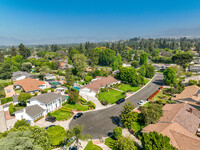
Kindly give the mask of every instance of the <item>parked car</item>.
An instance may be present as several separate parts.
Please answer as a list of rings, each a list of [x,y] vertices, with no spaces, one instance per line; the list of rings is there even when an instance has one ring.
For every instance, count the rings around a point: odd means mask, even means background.
[[[141,105],[145,104],[145,101],[143,100],[139,100],[141,101],[137,104]]]
[[[119,99],[116,103],[117,104],[119,104],[125,101],[125,98],[123,98]]]
[[[47,127],[45,127],[46,130],[51,127],[55,126],[56,125],[51,125]]]
[[[78,113],[72,118],[75,119],[80,117],[84,114],[82,113]]]
[[[49,117],[46,117],[45,121],[54,122],[56,121],[56,117],[51,116],[47,116]]]

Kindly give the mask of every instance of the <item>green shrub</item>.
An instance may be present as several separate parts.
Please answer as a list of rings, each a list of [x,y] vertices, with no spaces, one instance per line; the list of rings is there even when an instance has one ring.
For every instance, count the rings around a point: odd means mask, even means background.
[[[41,92],[42,94],[47,93],[47,90],[41,90]]]
[[[50,111],[47,115],[50,116],[52,115]]]
[[[114,137],[116,140],[120,139],[118,138],[122,136],[122,128],[120,127],[116,127],[113,129],[114,133]]]
[[[95,109],[96,107],[96,105],[91,101],[88,102],[90,108]]]
[[[9,97],[1,99],[1,104],[3,104],[13,101],[13,98],[12,97]]]
[[[108,101],[106,100],[101,100],[101,104],[103,105],[107,105],[108,103]]]
[[[51,89],[51,92],[54,92],[54,89]]]
[[[87,100],[86,100],[81,97],[80,100],[81,100],[81,104],[84,105],[88,105],[88,104]]]
[[[197,83],[197,81],[195,80],[189,80],[188,84],[191,85],[196,85]]]
[[[22,103],[26,103],[26,100],[30,99],[32,97],[30,93],[27,93],[24,92],[20,93],[20,94],[18,98],[19,102]]]
[[[14,105],[12,104],[14,103],[10,103],[9,106],[9,111],[10,115],[14,115],[12,114],[14,113],[16,109]]]
[[[36,92],[35,91],[34,96],[37,96],[38,94],[38,92]]]
[[[70,92],[67,90],[65,90],[65,94],[68,94]]]
[[[106,138],[105,142],[105,146],[106,145],[112,149],[116,149],[117,141],[109,137],[110,138]]]

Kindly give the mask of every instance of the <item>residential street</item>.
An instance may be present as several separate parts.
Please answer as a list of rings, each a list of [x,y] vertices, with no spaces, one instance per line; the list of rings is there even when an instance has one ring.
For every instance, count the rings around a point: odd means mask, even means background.
[[[0,105],[0,132],[3,132],[7,131],[6,123],[4,115],[3,106],[4,105]]]
[[[73,119],[70,123],[70,128],[76,125],[76,124],[83,125],[84,125],[83,132],[83,134],[89,134],[94,138],[99,138],[107,136],[108,132],[112,132],[112,131],[116,124],[117,126],[119,123],[119,115],[123,108],[121,107],[125,104],[123,102],[122,104],[113,106],[105,109],[94,111],[84,113],[83,116],[75,120]],[[157,74],[148,85],[147,85],[142,89],[133,95],[131,97],[127,98],[125,102],[132,102],[136,108],[138,106],[138,102],[141,100],[147,100],[147,98],[151,96],[162,84],[163,86],[163,77],[161,74]]]

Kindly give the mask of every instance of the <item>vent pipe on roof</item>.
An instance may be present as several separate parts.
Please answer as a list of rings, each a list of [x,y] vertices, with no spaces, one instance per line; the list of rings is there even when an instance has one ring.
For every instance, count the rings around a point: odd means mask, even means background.
[[[192,108],[189,108],[189,112],[192,113]]]

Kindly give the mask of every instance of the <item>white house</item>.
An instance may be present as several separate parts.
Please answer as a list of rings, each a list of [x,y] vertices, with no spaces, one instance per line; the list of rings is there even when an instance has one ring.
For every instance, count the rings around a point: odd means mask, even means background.
[[[62,107],[62,103],[66,102],[67,98],[67,97],[60,94],[58,94],[51,92],[53,93],[48,93],[39,95],[35,97],[30,98],[32,99],[27,100],[27,107],[21,110],[15,112],[16,119],[19,120],[24,119],[28,120],[33,121],[39,118],[39,117],[47,115],[48,112],[51,112],[61,107]]]
[[[86,85],[81,88],[80,89],[79,93],[83,98],[84,96],[84,98],[88,96],[93,97],[95,97],[98,92],[99,94],[100,89],[105,87],[108,86],[122,82],[118,80],[117,80],[113,77],[112,76],[106,77],[101,77],[97,76],[96,78],[91,81],[92,82]]]

